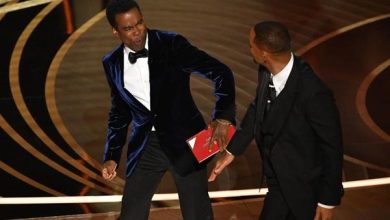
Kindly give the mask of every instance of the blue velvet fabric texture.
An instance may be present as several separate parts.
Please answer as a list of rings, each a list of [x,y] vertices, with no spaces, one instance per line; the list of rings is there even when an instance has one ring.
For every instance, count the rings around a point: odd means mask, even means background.
[[[113,160],[119,164],[122,150],[125,143],[129,127],[131,123],[131,133],[127,151],[127,168],[126,175],[130,176],[144,147],[147,142],[152,126],[155,126],[162,148],[179,174],[185,175],[194,170],[199,169],[202,164],[198,165],[185,140],[192,136],[206,127],[203,117],[192,99],[190,88],[190,74],[195,73],[212,80],[215,87],[214,93],[216,97],[216,102],[212,117],[229,120],[235,124],[235,88],[233,74],[227,66],[192,45],[181,35],[174,33],[155,30],[148,30],[149,46],[149,57],[151,109],[150,111],[144,106],[124,88],[123,67],[124,58],[123,53],[123,45],[118,46],[110,53],[103,57],[103,64],[107,79],[111,89],[111,98],[112,106],[109,114],[107,138],[104,153],[104,161]]]

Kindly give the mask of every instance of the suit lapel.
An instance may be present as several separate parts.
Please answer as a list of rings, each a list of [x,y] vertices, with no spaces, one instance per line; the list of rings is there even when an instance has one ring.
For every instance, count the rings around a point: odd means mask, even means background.
[[[286,83],[285,87],[275,100],[270,110],[267,114],[267,116],[264,120],[262,128],[263,133],[267,133],[272,134],[273,138],[273,142],[278,136],[283,127],[285,122],[287,119],[291,109],[295,100],[296,95],[298,87],[299,77],[299,71],[297,70],[298,66],[297,65],[298,61],[296,57],[294,57],[294,65]]]
[[[162,39],[160,39],[157,31],[153,30],[148,30],[148,34],[149,44],[148,46],[149,50],[149,56],[148,61],[149,67],[150,91],[151,111],[155,111],[157,107],[158,103],[158,99],[163,81],[164,74],[162,74],[163,72],[161,69],[162,65],[160,65],[162,61],[162,54],[163,48],[161,48],[161,44],[158,42]]]
[[[261,127],[262,124],[264,119],[264,113],[266,104],[265,102],[268,84],[269,83],[270,73],[263,66],[259,66],[258,75],[258,84],[259,86],[257,90],[257,100],[256,105],[258,109],[256,112],[256,121],[255,126],[257,126]],[[257,131],[257,128],[255,128],[255,131]]]
[[[112,74],[113,80],[118,90],[120,95],[128,104],[133,106],[142,111],[149,111],[146,107],[135,98],[129,91],[124,88],[124,60],[123,49],[123,45],[122,45],[114,52],[112,61],[114,70],[113,68]]]

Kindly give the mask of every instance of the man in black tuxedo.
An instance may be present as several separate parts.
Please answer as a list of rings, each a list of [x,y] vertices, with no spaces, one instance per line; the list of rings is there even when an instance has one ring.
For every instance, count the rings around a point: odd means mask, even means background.
[[[126,181],[122,203],[120,219],[142,220],[148,218],[151,199],[162,177],[167,170],[171,171],[174,178],[179,195],[182,213],[185,220],[200,220],[213,219],[212,209],[208,193],[206,164],[197,162],[186,142],[186,140],[207,127],[192,98],[190,88],[190,73],[197,73],[212,80],[215,87],[216,105],[213,113],[211,125],[214,129],[211,141],[217,141],[222,146],[226,146],[227,142],[226,138],[229,125],[235,121],[235,91],[233,74],[228,67],[192,45],[181,35],[174,33],[148,29],[145,24],[141,10],[136,2],[128,0],[113,0],[108,3],[106,11],[107,18],[112,27],[113,34],[123,43],[103,58],[103,65],[111,91],[112,106],[109,116],[107,139],[104,154],[104,163],[101,175],[108,180],[112,180],[116,175],[116,169],[130,124],[132,132],[128,143]]]
[[[292,54],[288,30],[280,23],[270,21],[259,23],[252,28],[249,35],[249,41],[254,61],[259,64],[259,84],[255,100],[250,105],[245,116],[231,141],[226,148],[227,152],[218,161],[208,181],[213,181],[224,168],[233,161],[234,157],[242,154],[254,137],[261,153],[263,164],[263,171],[269,191],[266,195],[262,212],[260,216],[260,220],[296,220],[331,219],[333,208],[339,204],[343,193],[342,182],[342,163],[343,159],[342,138],[338,111],[332,93],[326,86],[315,74],[309,65],[300,58]]]

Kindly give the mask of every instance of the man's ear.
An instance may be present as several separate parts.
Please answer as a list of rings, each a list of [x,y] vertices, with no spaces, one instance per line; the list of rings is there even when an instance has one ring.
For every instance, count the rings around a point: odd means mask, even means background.
[[[268,63],[269,56],[270,54],[266,51],[262,50],[261,52],[261,56],[264,64]]]
[[[261,52],[261,56],[265,59],[268,57],[268,53],[266,51],[262,50]]]
[[[114,36],[118,37],[118,32],[115,27],[112,27],[112,32]]]

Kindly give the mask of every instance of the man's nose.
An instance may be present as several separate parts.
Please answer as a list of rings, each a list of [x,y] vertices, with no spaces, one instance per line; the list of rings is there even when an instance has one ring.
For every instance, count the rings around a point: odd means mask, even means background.
[[[138,36],[140,34],[140,30],[139,27],[135,26],[134,29],[134,35]]]

